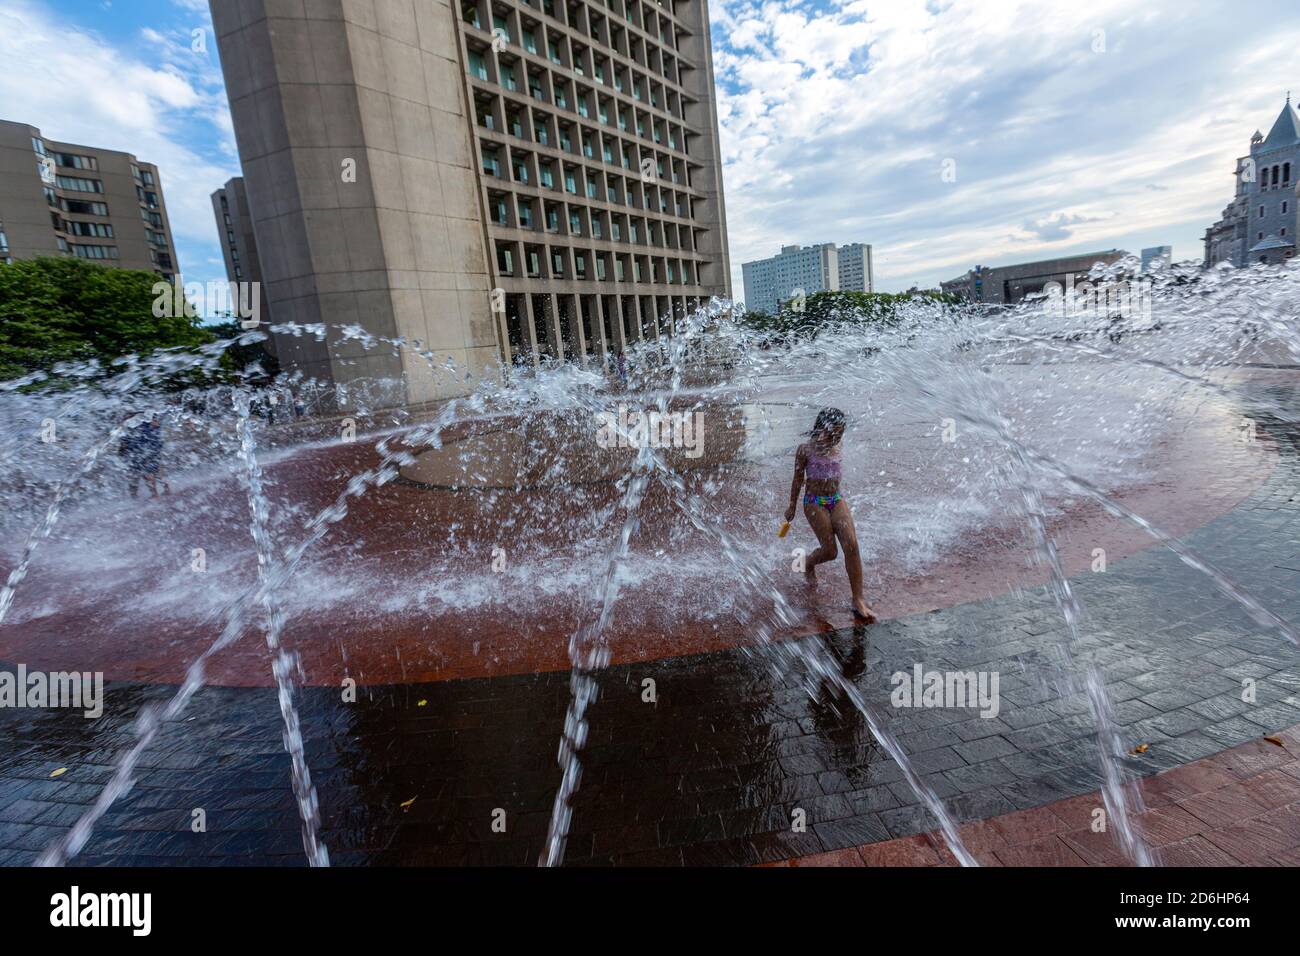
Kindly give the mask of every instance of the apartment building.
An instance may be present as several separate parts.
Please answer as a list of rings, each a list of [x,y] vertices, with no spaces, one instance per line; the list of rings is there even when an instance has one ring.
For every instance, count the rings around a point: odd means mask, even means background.
[[[0,259],[8,261],[39,256],[74,256],[108,266],[151,271],[170,281],[180,272],[158,168],[128,153],[47,139],[36,126],[0,119]]]

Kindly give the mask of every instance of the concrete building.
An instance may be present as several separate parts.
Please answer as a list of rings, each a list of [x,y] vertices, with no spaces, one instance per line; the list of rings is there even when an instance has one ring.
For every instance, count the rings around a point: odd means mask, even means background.
[[[1249,154],[1238,159],[1234,173],[1236,188],[1234,199],[1225,209],[1220,220],[1207,229],[1204,239],[1204,263],[1207,267],[1226,262],[1236,266],[1260,263],[1277,264],[1292,258],[1295,252],[1297,190],[1300,185],[1300,116],[1292,105],[1288,93],[1287,101],[1266,138],[1258,129],[1251,138]]]
[[[838,265],[838,289],[845,291],[853,291],[870,292],[874,291],[874,280],[872,256],[872,246],[868,244],[854,243],[840,246],[837,251]]]
[[[334,383],[382,382],[392,404],[413,404],[465,392],[467,375],[492,374],[499,361],[530,363],[542,356],[587,362],[632,342],[670,334],[676,317],[714,295],[729,295],[729,274],[709,28],[704,0],[464,0],[328,0],[304,5],[255,0],[211,3],[269,307],[277,322],[326,323],[328,342],[281,341],[280,363]],[[419,342],[397,354],[339,339],[338,327],[357,324],[376,336]],[[450,357],[458,372],[440,371]]]
[[[173,279],[179,269],[158,168],[127,153],[45,139],[37,127],[0,119],[0,258],[6,261],[43,256],[74,256],[114,267],[151,271],[168,280]]]
[[[742,270],[746,309],[775,314],[782,303],[801,291],[806,295],[839,289],[839,271],[838,249],[832,242],[805,247],[794,245],[783,246],[779,254],[771,258],[743,263]]]
[[[1002,305],[1018,303],[1030,295],[1041,292],[1048,283],[1055,282],[1064,286],[1071,277],[1076,284],[1084,279],[1095,263],[1111,264],[1126,256],[1126,252],[1118,250],[1106,251],[998,267],[977,266],[961,277],[941,283],[943,292],[956,294],[971,302]]]
[[[275,322],[269,308],[244,181],[241,177],[235,177],[213,193],[211,197],[228,279],[232,283],[256,283],[260,291],[260,316],[263,326]],[[263,347],[273,355],[277,355],[276,336],[265,329],[269,336]]]

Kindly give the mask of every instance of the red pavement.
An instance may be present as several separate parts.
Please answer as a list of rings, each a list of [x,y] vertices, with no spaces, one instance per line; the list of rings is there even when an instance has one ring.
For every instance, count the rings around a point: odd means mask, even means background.
[[[364,684],[452,679],[568,669],[568,638],[592,613],[587,586],[560,587],[549,597],[490,569],[494,545],[528,534],[528,544],[512,546],[512,563],[531,547],[538,571],[562,575],[581,541],[582,517],[618,500],[617,487],[594,485],[583,500],[545,489],[492,496],[391,483],[351,502],[347,516],[313,552],[299,576],[320,582],[293,593],[284,641],[301,655],[307,683],[332,686],[349,676]],[[256,580],[244,492],[228,477],[216,476],[158,501],[107,501],[64,518],[68,542],[46,541],[0,634],[0,658],[47,670],[100,670],[109,679],[174,682],[220,631],[220,608]],[[1278,461],[1271,441],[1243,444],[1229,419],[1208,418],[1195,429],[1173,429],[1149,448],[1150,479],[1116,493],[1114,498],[1176,535],[1185,534],[1239,505],[1269,476]],[[1047,572],[1030,558],[1020,521],[995,514],[951,544],[935,563],[918,572],[888,553],[867,563],[869,597],[882,619],[896,618],[1044,584]],[[746,644],[752,629],[733,618],[691,614],[715,600],[713,576],[670,566],[668,588],[652,577],[627,583],[608,637],[613,664],[705,653]],[[311,447],[265,465],[277,515],[291,508],[310,516],[333,501],[352,476],[378,463],[371,441]],[[1086,573],[1099,546],[1111,563],[1153,545],[1153,539],[1089,501],[1058,499],[1049,526],[1068,574]],[[842,563],[824,570],[820,590],[811,596],[778,549],[783,588],[802,621],[782,638],[847,627],[853,624]],[[745,516],[771,501],[772,542],[790,475],[779,462],[743,480],[729,481],[711,503],[717,514]],[[263,641],[254,633],[208,661],[207,682],[230,686],[268,685],[272,680]],[[634,554],[679,548],[671,533],[697,542],[661,491],[653,487],[643,503]],[[386,607],[385,599],[479,581],[479,600],[451,606],[413,600]],[[872,476],[865,474],[857,521],[862,540],[873,537]],[[897,444],[890,452],[899,482],[920,481],[907,467],[916,451]],[[214,567],[201,576],[190,572],[191,548],[204,547]],[[786,546],[812,544],[801,517]],[[502,602],[514,593],[524,606]]]
[[[1253,741],[1139,781],[1145,812],[1136,817],[1137,826],[1159,866],[1300,866],[1300,724],[1286,731]],[[963,842],[982,866],[1112,866],[1129,864],[1112,832],[1094,833],[1090,826],[1095,809],[1104,806],[1099,791],[1031,809],[964,824],[959,828]],[[938,833],[929,833],[766,864],[779,867],[872,866],[957,866]]]

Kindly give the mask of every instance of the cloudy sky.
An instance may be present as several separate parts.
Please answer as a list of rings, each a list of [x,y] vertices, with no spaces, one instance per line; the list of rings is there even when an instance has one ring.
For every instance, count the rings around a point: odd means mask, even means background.
[[[993,265],[1079,252],[1171,244],[1178,259],[1200,257],[1200,236],[1232,196],[1232,169],[1256,127],[1267,133],[1292,85],[1300,95],[1300,74],[1286,69],[1300,43],[1294,0],[1088,0],[1087,4],[1056,0],[710,0],[734,283],[740,295],[740,262],[774,254],[782,244],[863,241],[874,245],[879,289],[934,285],[978,263]],[[160,166],[182,267],[189,281],[225,277],[208,194],[239,170],[214,41],[195,51],[194,31],[210,26],[205,0],[0,0],[0,117],[38,126],[52,139],[123,149]]]

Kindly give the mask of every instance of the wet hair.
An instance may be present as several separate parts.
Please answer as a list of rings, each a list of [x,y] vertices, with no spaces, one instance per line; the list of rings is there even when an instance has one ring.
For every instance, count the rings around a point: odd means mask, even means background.
[[[826,407],[819,412],[812,430],[810,434],[815,437],[820,434],[824,434],[836,428],[843,429],[846,425],[847,419],[843,412],[837,408]]]

